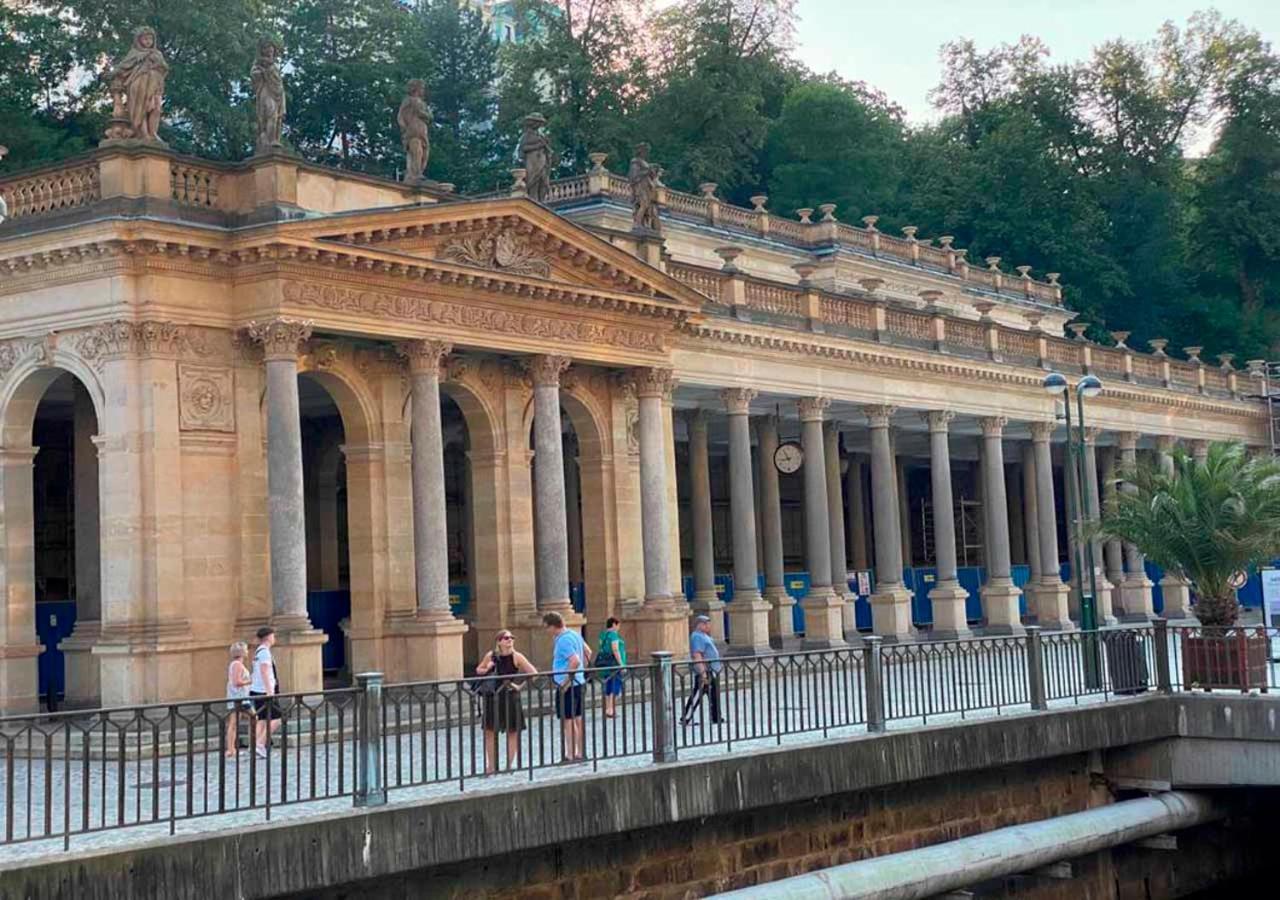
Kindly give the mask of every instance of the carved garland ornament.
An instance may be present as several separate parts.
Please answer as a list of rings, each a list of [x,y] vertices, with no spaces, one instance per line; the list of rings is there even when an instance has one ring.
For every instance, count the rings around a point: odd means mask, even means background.
[[[519,235],[510,227],[456,237],[443,245],[436,256],[444,261],[482,268],[501,270],[515,274],[549,277],[552,271],[548,258],[525,237]]]

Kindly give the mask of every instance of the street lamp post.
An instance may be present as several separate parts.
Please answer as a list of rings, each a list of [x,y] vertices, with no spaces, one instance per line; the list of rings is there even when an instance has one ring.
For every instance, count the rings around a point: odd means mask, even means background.
[[[1096,604],[1097,590],[1093,541],[1085,539],[1085,522],[1097,514],[1084,472],[1086,458],[1084,437],[1085,433],[1084,399],[1097,396],[1102,391],[1102,384],[1096,376],[1086,374],[1075,386],[1077,433],[1073,434],[1071,393],[1067,379],[1058,372],[1050,372],[1042,381],[1044,389],[1052,395],[1063,394],[1067,432],[1066,465],[1064,476],[1073,480],[1066,491],[1067,517],[1072,533],[1068,542],[1075,547],[1071,560],[1072,584],[1080,611],[1082,629],[1085,633],[1085,673],[1087,686],[1096,687],[1100,684],[1100,663],[1096,638],[1097,621]]]

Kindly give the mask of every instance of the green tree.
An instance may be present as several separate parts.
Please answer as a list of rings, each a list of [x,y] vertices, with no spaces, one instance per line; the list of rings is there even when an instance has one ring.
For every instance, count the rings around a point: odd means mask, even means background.
[[[1100,533],[1132,543],[1163,570],[1190,579],[1198,596],[1197,617],[1206,627],[1230,627],[1236,623],[1240,610],[1231,581],[1235,575],[1272,561],[1280,552],[1280,462],[1268,457],[1251,458],[1240,444],[1214,443],[1203,465],[1181,450],[1175,451],[1173,473],[1166,473],[1156,466],[1143,464],[1119,474],[1134,487],[1131,492],[1118,491],[1112,505],[1104,511]]]
[[[10,154],[5,163],[6,168],[20,168],[58,159],[88,148],[93,122],[78,117],[69,92],[62,88],[68,79],[75,61],[70,37],[52,12],[24,3],[0,6],[0,142],[9,148]]]

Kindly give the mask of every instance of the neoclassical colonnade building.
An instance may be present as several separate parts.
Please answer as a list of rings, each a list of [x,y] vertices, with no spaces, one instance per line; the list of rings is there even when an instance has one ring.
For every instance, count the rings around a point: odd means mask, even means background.
[[[394,681],[456,676],[506,627],[541,664],[547,663],[540,614],[555,609],[594,632],[609,614],[622,616],[635,660],[656,649],[685,650],[690,611],[708,612],[731,652],[843,645],[869,630],[889,640],[1020,631],[1029,618],[1048,628],[1077,627],[1061,565],[1068,557],[1061,465],[1065,431],[1041,382],[1046,371],[1099,375],[1106,388],[1090,405],[1087,491],[1105,495],[1115,466],[1138,455],[1228,438],[1263,445],[1268,427],[1258,372],[1150,351],[1060,336],[1071,317],[1056,280],[973,262],[950,240],[848,225],[831,206],[790,216],[725,204],[707,184],[697,196],[659,188],[660,230],[633,230],[631,186],[595,157],[591,172],[555,183],[540,203],[513,191],[468,199],[439,184],[405,185],[266,153],[236,165],[212,164],[125,141],[60,164],[0,178],[9,213],[0,239],[0,709],[33,710],[53,683],[68,703],[114,705],[222,694],[227,645],[269,622],[278,628],[283,689],[315,690],[328,670],[382,670]],[[1097,555],[1102,620],[1150,618],[1157,596],[1167,616],[1187,616],[1186,585],[1152,583],[1135,548],[1109,546]]]

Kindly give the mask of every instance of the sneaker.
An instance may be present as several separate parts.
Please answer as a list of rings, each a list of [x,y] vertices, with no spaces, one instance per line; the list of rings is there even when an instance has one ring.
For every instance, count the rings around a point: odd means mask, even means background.
[[[263,747],[259,746],[255,748],[255,753],[259,758],[266,759],[267,757],[267,750]]]

